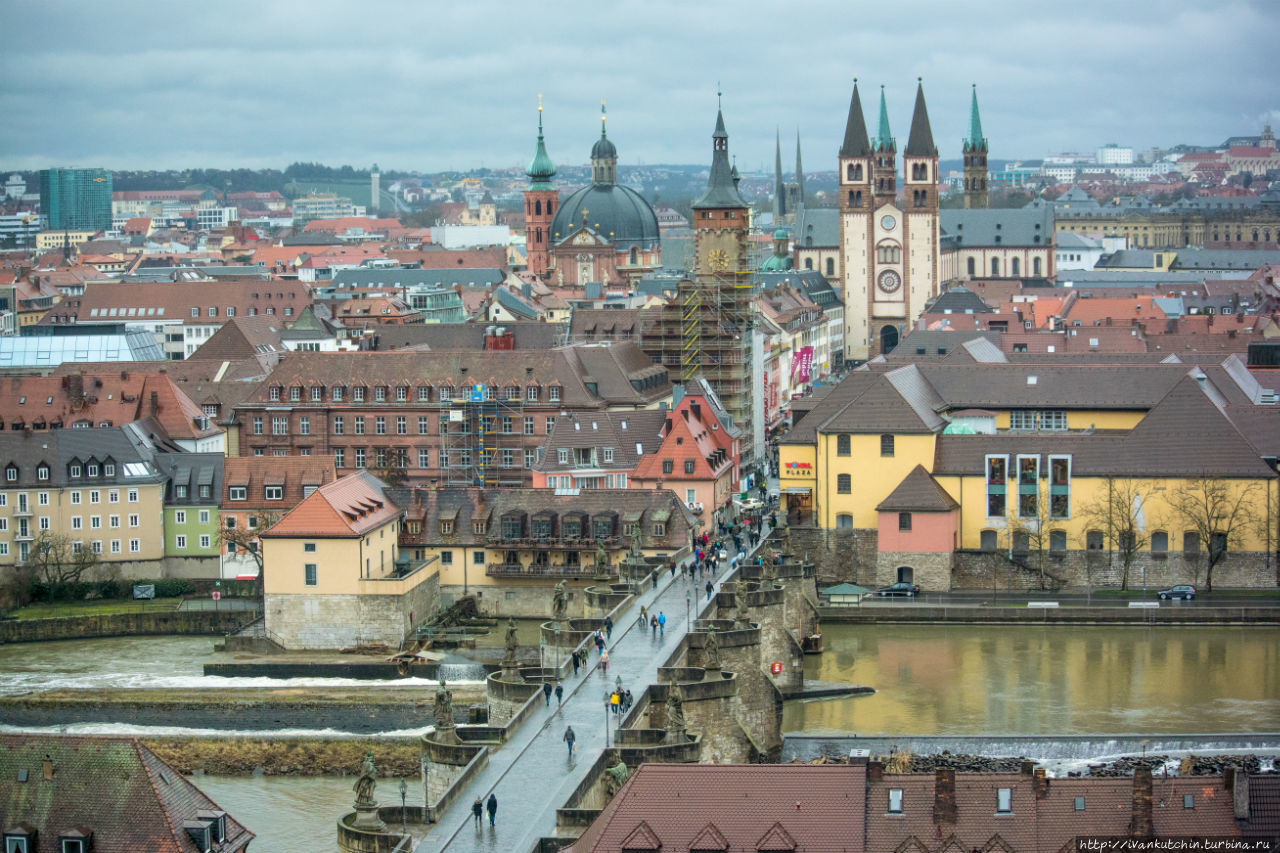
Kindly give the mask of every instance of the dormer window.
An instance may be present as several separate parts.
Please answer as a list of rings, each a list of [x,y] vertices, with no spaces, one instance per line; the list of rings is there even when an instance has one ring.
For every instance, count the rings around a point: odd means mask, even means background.
[[[99,476],[99,468],[98,464],[94,463],[90,463],[87,467],[87,477],[95,478]]]
[[[385,402],[386,398],[386,388],[383,386],[378,386],[375,390],[375,402]]]
[[[549,389],[549,398],[551,402],[559,402],[561,399],[561,387],[557,385],[552,385]]]
[[[36,853],[38,838],[38,830],[24,823],[7,829],[4,834],[4,853]],[[25,781],[25,770],[19,770],[19,781]]]
[[[281,386],[271,386],[269,389],[269,400],[274,401],[278,401],[281,397]]]
[[[353,397],[352,398],[354,402],[364,402],[365,398],[365,388],[362,386],[357,386],[352,389],[353,393]]]
[[[444,536],[451,536],[453,533],[453,520],[440,520],[440,533]]]
[[[527,387],[527,401],[532,402],[537,402],[539,398],[539,387],[536,385],[531,385]],[[552,401],[556,399],[553,387]]]
[[[331,390],[331,399],[335,402],[341,402],[343,399],[343,386],[333,386]]]
[[[6,473],[5,477],[7,482],[17,482],[19,474],[19,469],[15,464],[11,464],[6,467]]]
[[[302,395],[302,390],[300,386],[292,386],[290,390],[290,401],[296,402],[301,401]]]
[[[49,479],[50,469],[48,465],[44,463],[40,463],[37,467],[36,471],[37,473],[37,480],[46,481]]]

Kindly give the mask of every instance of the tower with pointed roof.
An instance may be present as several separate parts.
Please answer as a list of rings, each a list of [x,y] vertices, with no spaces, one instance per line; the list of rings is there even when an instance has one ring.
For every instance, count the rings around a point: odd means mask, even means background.
[[[724,408],[744,434],[755,436],[751,359],[752,322],[751,317],[752,291],[748,258],[749,206],[740,194],[728,153],[728,137],[722,112],[719,108],[712,138],[712,163],[705,193],[692,204],[695,239],[695,268],[692,276],[678,284],[676,302],[667,309],[673,314],[663,326],[679,328],[679,369],[673,380],[692,381],[698,376],[705,378],[719,397]],[[745,465],[754,455],[754,439],[741,447],[741,457]],[[664,355],[664,364],[678,361]]]
[[[886,97],[882,86],[876,136],[869,138],[856,79],[839,156],[840,202],[840,286],[845,304],[845,359],[860,360],[891,351],[929,299],[936,295],[939,279],[939,196],[937,186],[938,153],[934,145],[922,88],[918,86],[909,139],[904,151],[903,198],[898,199],[896,142],[890,129]]]
[[[524,193],[525,208],[526,256],[529,271],[544,277],[550,264],[551,228],[555,210],[558,204],[558,192],[552,184],[556,169],[546,150],[543,132],[541,99],[538,106],[538,131],[535,153],[526,173],[531,182]]]
[[[799,131],[797,127],[796,138],[796,188],[797,196],[796,203],[792,205],[794,211],[804,206],[805,199],[804,178],[804,174],[801,156],[801,147]]]
[[[775,171],[773,204],[772,211],[775,225],[781,223],[787,212],[787,193],[783,178],[780,142],[780,131],[775,132]]]
[[[976,84],[973,85],[968,136],[963,140],[963,159],[964,205],[966,209],[984,209],[988,207],[988,141],[983,135],[976,92]]]

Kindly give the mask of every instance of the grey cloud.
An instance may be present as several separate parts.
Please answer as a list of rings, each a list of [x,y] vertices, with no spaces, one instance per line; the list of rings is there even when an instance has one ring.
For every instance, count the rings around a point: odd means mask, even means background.
[[[923,75],[935,137],[944,157],[956,157],[966,127],[969,83],[978,83],[984,123],[995,157],[1037,157],[1054,150],[1087,150],[1110,141],[1135,145],[1217,142],[1230,133],[1251,133],[1278,113],[1270,57],[1280,38],[1280,7],[1270,2],[1079,2],[1067,4],[909,2],[886,4],[825,0],[796,4],[742,0],[538,4],[518,2],[222,2],[206,6],[118,0],[111,3],[9,2],[3,4],[6,46],[0,62],[6,85],[0,92],[0,167],[27,169],[67,162],[121,168],[204,166],[283,166],[295,159],[426,170],[525,164],[531,154],[538,92],[544,93],[549,151],[560,163],[583,163],[599,130],[599,100],[609,100],[610,132],[625,163],[706,162],[719,82],[733,151],[747,170],[772,161],[774,127],[788,140],[799,126],[809,169],[831,168],[842,131],[853,76],[861,79],[872,124],[879,83],[885,83],[894,133],[907,136],[916,76]]]

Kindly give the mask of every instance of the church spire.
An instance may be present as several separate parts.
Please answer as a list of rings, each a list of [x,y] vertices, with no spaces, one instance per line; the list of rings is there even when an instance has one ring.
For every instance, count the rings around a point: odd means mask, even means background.
[[[931,157],[937,157],[937,152],[933,139],[922,87],[922,79],[918,77],[918,87],[908,143],[905,152],[906,156]]]
[[[847,121],[844,140],[839,153],[841,157],[861,157],[868,156],[871,150],[856,78],[855,78],[852,96]]]
[[[877,150],[887,148],[896,150],[896,143],[892,136],[889,123],[884,87],[881,85],[878,128],[874,146]]]
[[[774,192],[772,211],[775,223],[779,222],[786,213],[785,188],[783,178],[780,143],[780,130],[776,129],[775,134],[775,169]]]
[[[728,137],[723,118],[722,110],[718,108],[715,129],[713,133],[713,156],[707,188],[702,197],[693,203],[693,209],[716,208],[747,208],[748,204],[742,198],[732,180],[732,170],[728,154]],[[718,103],[721,93],[717,91]]]
[[[556,173],[555,167],[546,150],[543,132],[541,95],[539,96],[538,113],[538,130],[535,154],[526,172],[532,183],[529,188],[533,190],[543,190],[552,189],[550,181]]]
[[[976,84],[973,84],[969,130],[969,134],[964,143],[965,151],[980,147],[986,148],[987,144],[983,134],[976,91]]]
[[[805,199],[804,180],[804,173],[801,158],[800,133],[797,127],[796,136],[796,183],[798,188],[797,195],[797,208],[804,206]]]

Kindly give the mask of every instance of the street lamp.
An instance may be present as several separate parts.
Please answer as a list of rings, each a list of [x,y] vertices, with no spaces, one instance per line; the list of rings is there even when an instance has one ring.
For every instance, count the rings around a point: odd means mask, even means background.
[[[686,632],[690,629],[689,623],[691,602],[692,593],[691,590],[686,588],[685,593],[686,615]]]
[[[554,625],[554,632],[556,652],[556,677],[559,678],[559,656],[560,642],[561,626],[558,620]]]
[[[605,743],[605,748],[609,748],[609,728],[608,723],[611,706],[611,694],[606,690],[604,694],[604,710],[605,714],[604,718],[605,726],[604,730],[606,738]]]
[[[407,834],[406,802],[408,786],[406,780],[402,778],[399,787],[399,791],[402,801],[402,834]]]

